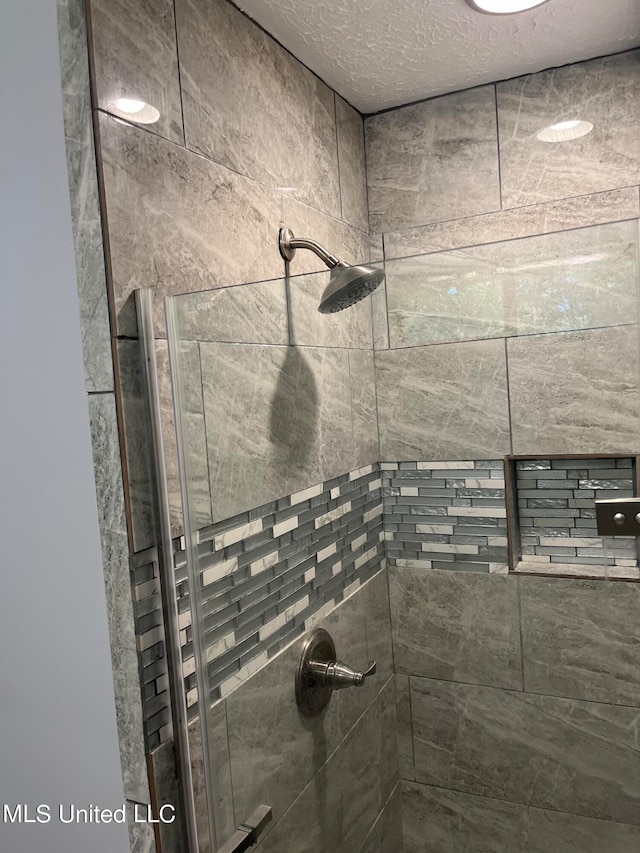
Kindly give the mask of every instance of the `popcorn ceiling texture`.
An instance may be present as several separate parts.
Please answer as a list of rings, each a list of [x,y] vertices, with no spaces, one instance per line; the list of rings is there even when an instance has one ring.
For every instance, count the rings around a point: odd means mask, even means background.
[[[433,96],[573,62],[626,50],[640,45],[640,7],[635,0],[567,0],[550,2],[537,9],[514,16],[499,17],[475,13],[463,0],[407,0],[402,2],[335,0],[319,3],[315,0],[236,0],[236,5],[255,20],[319,76],[364,114]]]

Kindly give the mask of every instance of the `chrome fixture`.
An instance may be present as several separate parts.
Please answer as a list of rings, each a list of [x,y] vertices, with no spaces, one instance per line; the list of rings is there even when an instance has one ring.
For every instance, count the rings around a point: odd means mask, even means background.
[[[238,826],[234,835],[216,853],[243,853],[251,847],[258,843],[258,837],[262,832],[267,823],[272,820],[272,807],[265,805],[259,805],[248,819]]]
[[[296,238],[288,227],[281,227],[279,234],[279,251],[284,260],[290,262],[294,257],[297,249],[307,249],[315,253],[331,271],[330,281],[323,293],[318,310],[322,313],[334,313],[350,307],[372,293],[386,277],[382,270],[363,265],[349,265],[341,261],[317,242],[306,238]]]
[[[597,533],[602,536],[640,536],[640,498],[622,498],[620,499],[604,499],[595,501]]]
[[[320,714],[329,703],[333,691],[354,686],[361,687],[366,679],[376,672],[376,662],[370,663],[365,671],[358,671],[336,659],[336,649],[331,636],[326,630],[319,628],[314,630],[305,642],[297,672],[295,685],[296,699],[300,713],[306,717],[314,717]]]

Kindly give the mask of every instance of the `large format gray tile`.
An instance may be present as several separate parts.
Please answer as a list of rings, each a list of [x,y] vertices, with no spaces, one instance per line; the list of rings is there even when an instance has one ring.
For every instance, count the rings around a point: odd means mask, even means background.
[[[405,781],[402,785],[402,819],[406,853],[461,853],[529,853],[527,842],[527,810],[524,806]],[[552,844],[544,853],[558,853]]]
[[[411,702],[408,676],[396,673],[395,678],[397,724],[398,728],[398,760],[401,779],[410,780],[415,780],[411,707]]]
[[[349,378],[348,351],[339,349],[261,346],[203,343],[201,349],[209,470],[214,506],[214,520],[225,518],[353,469],[353,437]]]
[[[637,224],[634,220],[616,223],[386,262],[388,309],[391,347],[395,347],[610,326],[633,322],[637,317]]]
[[[362,300],[350,308],[336,313],[325,314],[318,311],[323,292],[330,282],[330,275],[327,271],[294,276],[286,280],[290,310],[290,334],[292,343],[304,346],[349,347],[372,350],[372,331],[371,308],[369,299]]]
[[[395,666],[398,672],[453,681],[468,682],[518,690],[523,688],[520,649],[520,632],[516,581],[512,578],[502,576],[390,567],[389,572]]]
[[[288,188],[296,197],[332,215],[340,216],[340,207],[334,95],[328,87],[262,30],[225,0],[178,0],[176,7],[186,138],[188,147],[239,173],[272,187]]]
[[[622,189],[531,205],[521,208],[453,220],[384,234],[384,252],[386,259],[390,259],[454,249],[517,238],[526,237],[636,218],[640,215],[639,197],[636,186]]]
[[[257,848],[257,853],[279,853],[283,850],[293,853],[357,853],[397,783],[397,779],[383,772],[386,752],[385,737],[389,720],[383,692],[359,720],[327,763],[308,784],[289,810]]]
[[[362,688],[335,692],[328,707],[321,716],[311,719],[302,718],[297,709],[294,687],[295,674],[304,640],[300,640],[284,651],[229,696],[226,701],[230,757],[236,820],[242,820],[263,801],[273,806],[274,822],[278,821],[305,786],[322,767],[368,706],[382,686],[382,680],[374,676]],[[321,624],[333,637],[339,659],[357,667],[366,663],[367,653],[363,592],[358,592],[342,604]]]
[[[368,234],[332,216],[326,214],[307,204],[300,203],[288,193],[283,199],[282,207],[284,224],[291,229],[296,237],[314,239],[343,261],[348,264],[369,263],[370,247]],[[295,276],[305,273],[317,271],[326,271],[327,267],[313,252],[299,249],[290,264],[290,273]]]
[[[150,795],[145,752],[139,666],[135,635],[129,565],[127,558],[124,562],[107,563],[104,567],[104,575],[114,688],[116,717],[124,791],[127,798],[139,803],[150,803]]]
[[[637,736],[638,709],[416,678],[410,678],[417,781],[487,797],[640,825],[640,766]]]
[[[637,584],[611,583],[595,580],[552,579],[519,577],[525,687],[527,691],[610,703],[640,706],[640,631],[638,620],[640,605],[640,589]]]
[[[131,853],[156,853],[156,848],[154,828],[150,823],[139,821],[135,819],[134,803],[128,803],[127,810],[127,820],[128,826],[130,847]]]
[[[365,120],[367,171],[371,233],[388,231],[499,210],[500,204],[495,98],[494,86],[485,86],[463,92],[456,93],[384,113]]]
[[[168,740],[149,755],[149,773],[152,783],[154,813],[159,814],[163,806],[168,805],[175,807],[180,801],[180,792],[177,775],[175,747],[173,740]],[[161,822],[158,826],[161,842],[162,851],[180,850],[181,840],[184,836],[183,816],[180,808],[176,810],[175,820],[171,823]]]
[[[630,853],[640,848],[640,827],[557,812],[530,808],[529,813],[529,831],[527,853],[604,853]]]
[[[379,461],[379,442],[376,400],[374,355],[372,351],[358,350],[351,349],[349,353],[349,361],[354,439],[354,469]]]
[[[103,563],[116,562],[127,563],[129,551],[119,439],[115,399],[114,393],[88,395],[88,400],[97,506],[101,540]]]
[[[340,97],[336,95],[336,117],[342,218],[364,232],[368,232],[368,214],[364,130],[362,116]]]
[[[206,726],[211,774],[209,780],[213,793],[215,831],[217,837],[215,846],[222,846],[233,834],[237,825],[248,818],[250,814],[234,814],[234,803],[228,735],[226,702],[222,701],[212,706],[207,714]],[[193,771],[199,796],[200,810],[205,810],[202,819],[206,821],[206,812],[207,806],[204,776],[200,775],[199,764]],[[196,735],[196,725],[191,728],[190,746],[193,759],[200,761],[199,746],[200,730]]]
[[[368,659],[377,661],[377,675],[379,682],[384,683],[394,674],[394,668],[387,570],[383,570],[365,584],[363,591],[365,598],[365,620],[367,641]]]
[[[640,51],[626,53],[562,67],[497,84],[502,194],[504,208],[635,185],[640,182],[640,150],[637,143],[640,113],[637,91],[640,80]],[[549,143],[538,140],[535,134],[554,123],[574,119],[589,121],[594,125],[592,132],[579,139],[562,143]]]
[[[77,277],[86,390],[90,392],[111,391],[114,386],[107,293],[91,107],[85,12],[84,0],[58,0],[57,8],[65,139]]]
[[[403,853],[404,849],[402,819],[401,783],[397,783],[393,793],[383,808],[360,850],[360,853]]]
[[[117,331],[119,335],[135,335],[137,330],[132,292],[137,287],[150,287],[154,291],[156,335],[165,336],[163,297],[240,283],[282,277],[283,265],[276,245],[280,216],[280,200],[277,193],[161,138],[101,114],[100,128]]]
[[[141,3],[134,0],[90,0],[92,36],[96,89],[99,108],[135,121],[135,116],[120,112],[115,102],[122,98],[140,100],[156,108],[160,114],[158,121],[145,127],[177,142],[184,142],[173,0],[147,0]]]
[[[504,342],[500,340],[483,341],[376,352],[376,370],[381,459],[403,460],[492,458],[510,452]]]
[[[232,794],[228,765],[228,746],[226,756],[214,754],[213,761],[222,759],[221,763],[214,766],[208,780],[205,769],[201,722],[201,718],[197,717],[188,724],[189,759],[190,758],[196,827],[198,836],[198,853],[212,853],[217,847],[217,840],[211,838],[208,810],[207,783],[212,785],[217,795],[215,802],[221,807],[223,795],[227,801],[221,814],[230,813],[231,826],[234,822]],[[216,823],[216,833],[219,833],[221,844],[233,834],[233,829],[225,826],[223,817],[219,830]],[[224,707],[213,706],[211,720],[224,718]],[[219,727],[214,724],[209,732],[210,740],[214,740]],[[219,781],[225,784],[224,792],[219,791]]]
[[[517,454],[564,453],[635,452],[638,446],[638,418],[640,411],[638,388],[638,326],[631,326],[526,337],[508,340],[509,380],[513,443],[513,452]]]

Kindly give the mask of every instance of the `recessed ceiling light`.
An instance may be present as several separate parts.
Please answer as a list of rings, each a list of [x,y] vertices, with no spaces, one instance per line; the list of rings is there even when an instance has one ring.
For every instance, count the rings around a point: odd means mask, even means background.
[[[111,108],[113,113],[121,117],[140,124],[152,124],[158,121],[160,117],[160,112],[154,107],[139,99],[127,98],[119,98]]]
[[[593,124],[587,121],[579,120],[569,120],[554,124],[538,132],[536,136],[540,141],[552,143],[568,141],[576,139],[586,135],[593,130]]]
[[[505,15],[524,11],[542,5],[549,0],[467,0],[468,5],[476,11],[489,14]]]

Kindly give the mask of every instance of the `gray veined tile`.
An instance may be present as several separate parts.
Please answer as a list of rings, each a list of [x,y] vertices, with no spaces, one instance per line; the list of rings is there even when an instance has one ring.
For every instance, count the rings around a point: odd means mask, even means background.
[[[341,260],[348,264],[369,263],[370,251],[368,234],[343,221],[322,212],[309,205],[301,203],[287,193],[283,199],[283,223],[292,230],[295,236],[310,238],[320,243]],[[293,277],[305,273],[319,271],[326,272],[326,266],[313,252],[306,250],[298,250],[290,265],[290,272]]]
[[[349,380],[348,351],[339,349],[260,346],[202,343],[201,348],[208,455],[215,520],[220,520],[323,481],[353,468],[353,436]]]
[[[637,90],[640,79],[640,51],[625,53],[563,67],[499,83],[497,87],[503,206],[512,207],[634,185],[640,182],[640,153],[637,142],[640,113]],[[538,132],[555,123],[576,118],[591,122],[594,128],[588,135],[564,144],[550,144],[537,139]]]
[[[133,291],[141,286],[153,288],[156,336],[164,337],[165,329],[163,297],[247,282],[282,277],[283,263],[276,244],[281,214],[280,199],[277,193],[166,140],[100,114],[100,128],[117,331],[119,335],[135,336],[137,332]]]
[[[365,605],[365,618],[368,658],[377,661],[377,675],[381,683],[385,683],[394,672],[387,571],[383,570],[364,585],[363,589]]]
[[[371,463],[379,461],[379,442],[376,401],[374,356],[372,351],[351,349],[349,353],[349,362],[352,414],[353,423],[354,461],[354,467],[359,468]]]
[[[298,198],[334,216],[340,216],[340,208],[334,96],[331,90],[267,34],[225,0],[179,0],[176,4],[181,73],[187,146],[231,169],[273,188],[287,188]]]
[[[398,760],[400,777],[404,780],[414,780],[415,778],[411,706],[408,676],[396,673],[395,677],[396,707],[398,734]]]
[[[639,709],[417,678],[410,678],[417,781],[481,796],[634,824],[640,824],[640,768],[637,730]]]
[[[134,804],[130,802],[127,805],[127,820],[131,853],[156,853],[155,835],[153,826],[149,823],[139,821],[135,820]]]
[[[638,326],[629,326],[526,337],[508,340],[509,380],[513,441],[513,451],[518,454],[561,453],[635,452],[637,448],[638,417],[640,412],[638,389]]]
[[[637,225],[633,220],[586,228],[386,262],[388,308],[391,346],[398,347],[453,341],[529,334],[626,324],[637,319]]]
[[[101,220],[98,192],[90,93],[85,6],[82,0],[58,0],[57,7],[65,138],[81,324],[86,391],[93,392],[113,390],[114,383]]]
[[[369,204],[371,233],[389,231],[499,210],[500,199],[494,87],[489,85],[471,90],[452,94],[371,117],[365,121]]]
[[[283,279],[244,284],[178,296],[173,301],[179,339],[183,341],[205,341],[287,345],[289,341],[285,284]]]
[[[154,811],[158,811],[165,805],[175,806],[179,801],[180,794],[177,773],[176,759],[174,741],[168,740],[150,754],[149,758],[150,770],[153,779],[154,799]],[[163,850],[179,850],[182,836],[184,838],[184,829],[182,823],[182,815],[178,808],[175,821],[171,823],[160,823],[158,827]]]
[[[529,836],[527,853],[603,853],[629,853],[640,848],[640,827],[626,824],[531,808],[529,812]]]
[[[291,343],[302,346],[347,347],[372,350],[372,330],[371,307],[369,299],[362,300],[346,310],[329,314],[320,313],[318,310],[323,292],[330,282],[330,272],[326,271],[293,276],[285,281],[289,298]]]
[[[180,143],[184,142],[173,0],[155,0],[151,3],[138,3],[131,0],[90,0],[91,26],[98,105],[100,109],[113,112],[118,110],[116,103],[120,98],[141,100],[157,109],[161,115],[156,123],[143,125],[147,129]],[[135,121],[135,113],[126,120]],[[117,112],[124,118],[126,113]]]
[[[127,562],[129,553],[118,427],[114,393],[89,395],[88,400],[99,525],[100,529],[103,561],[109,563],[114,561]]]
[[[525,688],[532,692],[618,704],[640,706],[640,634],[637,615],[640,604],[640,591],[636,584],[611,583],[595,580],[548,579],[521,577],[518,581],[520,588]]]
[[[443,222],[384,234],[384,252],[386,259],[400,258],[537,235],[637,218],[640,214],[638,194],[635,186],[622,189],[609,191],[531,205],[515,209]]]
[[[517,592],[515,579],[501,576],[391,567],[389,571],[395,663],[397,672],[447,680],[476,683],[517,690],[522,690],[522,679]]]
[[[527,810],[524,806],[415,783],[402,782],[402,822],[406,853],[423,853],[427,850],[431,853],[499,853],[530,853],[527,841]],[[559,853],[552,844],[544,853]]]
[[[233,833],[238,825],[250,815],[234,814],[233,790],[229,749],[226,702],[218,702],[207,712],[206,732],[207,730],[211,777],[208,781],[212,786],[215,809],[214,819],[218,846],[225,842]],[[207,806],[204,776],[195,771],[199,793],[199,808],[205,812],[200,817],[205,823]],[[198,748],[199,738],[193,727],[190,741],[194,756],[198,758]]]
[[[376,371],[381,458],[399,460],[434,459],[464,459],[502,456],[510,451],[504,342],[500,340],[483,341],[376,352]]]
[[[359,113],[340,97],[336,94],[336,118],[342,218],[364,232],[368,232],[368,214],[364,133],[363,119]]]

